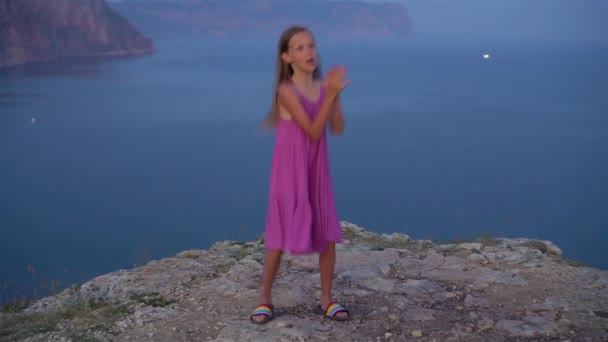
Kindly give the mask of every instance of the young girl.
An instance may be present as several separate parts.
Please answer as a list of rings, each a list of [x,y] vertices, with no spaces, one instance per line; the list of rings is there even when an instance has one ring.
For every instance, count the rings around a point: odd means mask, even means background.
[[[338,303],[332,301],[331,292],[335,261],[335,243],[342,241],[341,229],[335,205],[327,152],[326,129],[328,122],[333,135],[340,135],[344,128],[344,119],[338,95],[351,81],[344,81],[345,69],[335,68],[329,71],[326,79],[322,80],[314,38],[309,30],[303,27],[291,27],[282,34],[278,45],[276,89],[271,111],[265,122],[276,127],[275,145],[271,169],[269,203],[265,233],[266,255],[260,304],[251,315],[253,323],[266,323],[274,318],[274,308],[271,298],[271,290],[283,251],[296,255],[318,253],[321,279],[321,295],[319,309],[325,316],[337,320],[345,320],[349,318],[348,310]]]

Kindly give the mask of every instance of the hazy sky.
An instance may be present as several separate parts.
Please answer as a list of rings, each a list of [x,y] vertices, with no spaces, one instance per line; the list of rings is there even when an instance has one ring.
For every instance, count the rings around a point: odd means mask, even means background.
[[[373,2],[398,2],[406,5],[418,35],[449,38],[481,39],[505,38],[519,40],[567,40],[608,39],[608,0],[366,0]]]

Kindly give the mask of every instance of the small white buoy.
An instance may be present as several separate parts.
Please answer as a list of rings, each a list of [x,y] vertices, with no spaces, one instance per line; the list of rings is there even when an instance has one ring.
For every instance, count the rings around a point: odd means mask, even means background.
[[[31,121],[32,124],[35,124],[37,120],[35,117],[32,117],[30,121]]]
[[[490,54],[487,53],[483,55],[484,60],[485,59],[489,59],[490,58]]]

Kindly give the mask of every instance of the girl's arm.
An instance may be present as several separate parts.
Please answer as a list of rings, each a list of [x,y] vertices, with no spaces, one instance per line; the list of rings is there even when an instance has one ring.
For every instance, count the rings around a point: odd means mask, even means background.
[[[344,120],[343,111],[341,106],[341,102],[339,98],[336,98],[332,112],[330,120],[330,125],[331,131],[333,135],[338,136],[342,134],[344,130]]]
[[[300,102],[295,90],[288,84],[282,83],[278,88],[278,97],[280,105],[286,108],[300,128],[312,139],[316,141],[320,138],[325,128],[333,107],[335,99],[337,98],[337,92],[329,90],[327,91],[317,116],[313,121],[311,121]]]

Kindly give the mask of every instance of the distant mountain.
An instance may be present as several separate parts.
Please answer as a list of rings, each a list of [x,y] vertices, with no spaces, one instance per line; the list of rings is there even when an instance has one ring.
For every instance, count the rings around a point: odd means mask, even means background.
[[[401,4],[391,3],[381,4],[350,0],[340,1],[314,0],[125,0],[120,2],[112,2],[111,6],[147,34],[170,33],[192,33],[209,36],[248,36],[270,35],[275,36],[288,26],[295,24],[302,24],[308,26],[317,34],[327,36],[354,37],[399,37],[407,35],[412,29],[406,8]]]
[[[127,55],[153,52],[155,49],[151,40],[144,37],[122,17],[114,12],[103,0],[0,0],[0,68],[40,61],[44,61],[66,57],[91,56]]]

